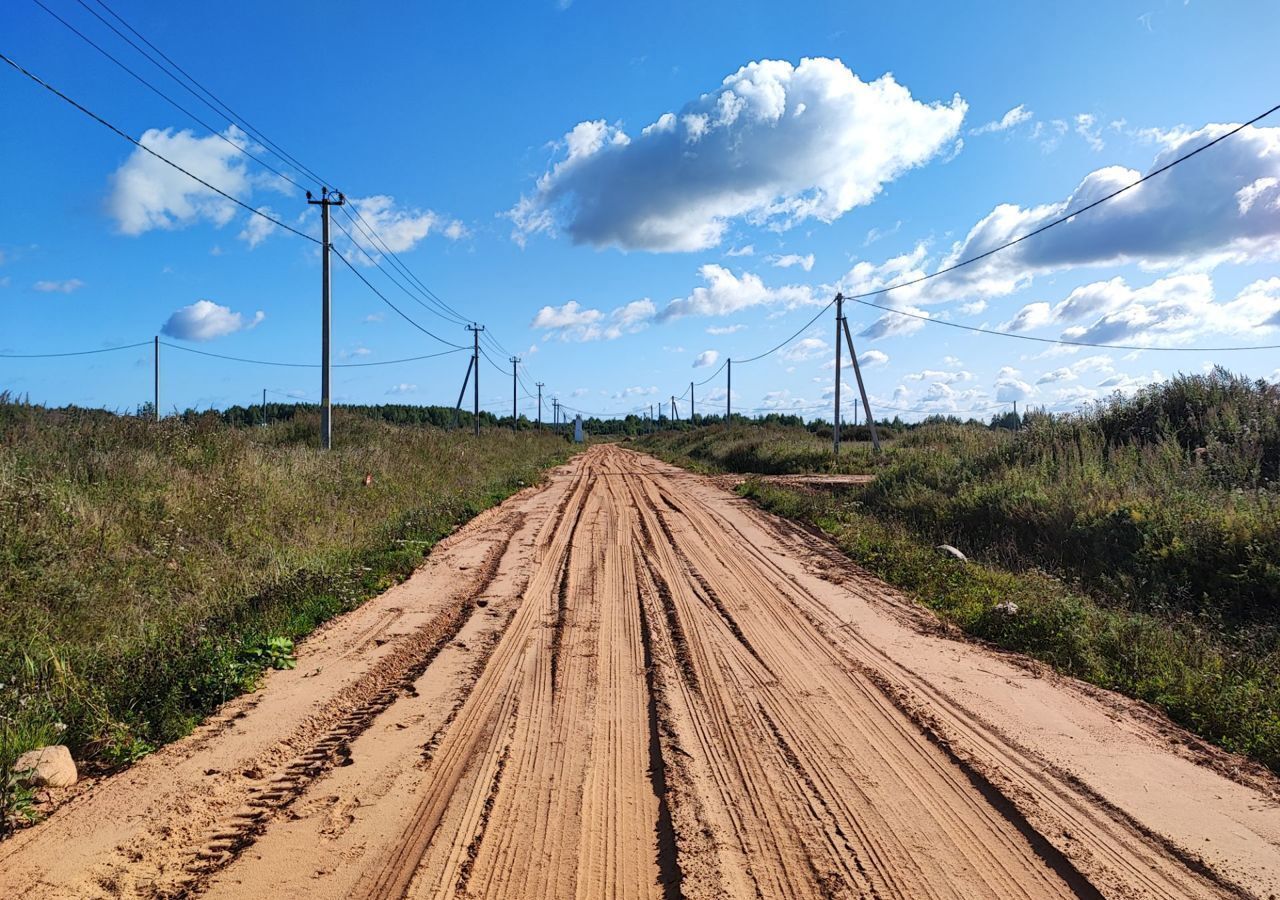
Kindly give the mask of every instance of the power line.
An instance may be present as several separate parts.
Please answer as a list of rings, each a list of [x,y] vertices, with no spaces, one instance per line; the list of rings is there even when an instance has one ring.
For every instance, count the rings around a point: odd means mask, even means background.
[[[429,290],[417,283],[417,279],[389,248],[363,216],[356,209],[354,214],[344,206],[343,211],[355,227],[377,248],[380,247],[392,260],[398,272],[427,296],[431,298]],[[371,263],[384,271],[390,279],[418,304],[431,313],[456,325],[465,325],[469,320],[456,314],[438,300],[434,301],[441,309],[430,307],[402,285],[384,268],[379,260],[371,254],[344,228],[344,232],[356,247],[369,259]],[[354,210],[355,202],[349,201]]]
[[[695,386],[703,386],[718,376],[720,372],[724,370],[728,363],[727,358],[712,374],[702,381],[696,382]]]
[[[335,249],[335,253],[367,285],[394,310],[417,329],[439,341],[456,347],[460,346],[439,337],[422,326],[393,304],[366,279]],[[409,297],[422,305],[407,289],[384,268],[356,242],[350,233],[337,219],[332,221],[372,263]]]
[[[1280,103],[1201,146],[1144,175],[1131,183],[1002,244],[928,274],[881,288],[849,295],[844,295],[844,299],[862,303],[864,299],[918,284],[963,268],[1047,231],[1132,189],[1186,161],[1280,110]],[[1068,341],[1054,341],[1049,339],[991,331],[938,320],[871,303],[863,303],[886,311],[973,331],[1042,342],[1097,347],[1112,347],[1116,349],[1159,350],[1175,349],[1193,352],[1225,352],[1238,349],[1278,349],[1274,346],[1239,348],[1181,348],[1129,347]],[[740,364],[750,363],[772,354],[797,338],[834,304],[834,299],[804,326],[783,342],[754,357],[734,361]]]
[[[976,327],[934,318],[889,307],[850,297],[845,297],[862,305],[931,323],[983,334],[1005,337],[1041,343],[1107,349],[1138,351],[1211,352],[1217,353],[1224,352],[1280,349],[1280,345],[1267,345],[1224,347],[1166,347],[1111,344],[1039,337]]]
[[[1066,222],[1132,189],[1186,161],[1280,110],[1280,103],[1201,146],[1144,175],[1133,182],[1017,237],[988,250],[950,265],[931,273],[886,287],[851,295],[845,295],[845,299],[855,300],[884,294],[890,291],[912,286],[954,271],[984,259]]]
[[[233,203],[287,231],[314,243],[321,244],[319,240],[259,210],[218,188],[152,149],[101,117],[5,55],[0,52],[0,59],[22,74],[137,147]]]
[[[793,334],[785,340],[766,351],[750,358],[741,360],[736,359],[733,361],[739,364],[744,364],[753,362],[770,355],[790,343],[811,326],[829,309],[836,303],[834,297],[810,320]]]
[[[291,177],[263,160],[211,126],[154,85],[50,8],[41,0],[31,0],[35,4],[97,51],[165,101],[237,151],[300,190],[304,190],[303,186]]]
[[[88,11],[173,80],[206,105],[257,138],[281,159],[290,163],[307,174],[319,184],[327,183],[231,108],[137,30],[102,0],[94,1],[205,95],[200,95],[141,47],[82,0],[76,0]],[[405,265],[356,206],[348,215],[372,243],[387,253],[398,270],[414,284],[444,312],[439,312],[414,299],[430,311],[455,324],[465,324],[467,319],[441,299]],[[301,189],[297,182],[234,143],[184,108],[44,6],[44,9],[140,81],[211,132],[280,177]],[[381,268],[380,264],[348,233],[354,244]]]
[[[241,363],[292,368],[320,368],[320,363],[299,363],[247,358],[211,352],[161,341],[159,345],[193,354]],[[452,354],[468,348],[460,348],[418,356],[389,360],[358,363],[333,364],[332,368],[354,368],[393,365],[430,359]]]
[[[322,186],[328,183],[270,139],[222,101],[132,26],[102,0],[94,1],[177,71],[201,92],[203,96],[176,76],[167,68],[116,28],[82,0],[76,1],[174,81],[212,110],[256,137],[278,158],[294,166],[314,180],[317,185]]]
[[[387,305],[416,329],[445,345],[459,349],[469,349],[462,345],[458,345],[435,334],[418,323],[393,303],[359,272],[351,262],[342,254],[335,249],[334,254],[339,259],[376,295]]]
[[[444,301],[419,278],[412,271],[389,246],[359,209],[359,205],[353,202],[352,211],[347,214],[358,222],[361,228],[388,256],[402,273],[423,292],[426,296],[444,312],[436,314],[446,318],[452,316],[456,324],[465,324],[469,319]]]
[[[148,340],[136,343],[91,350],[47,353],[27,354],[0,353],[0,358],[28,359],[43,358],[57,358],[83,356],[96,354],[113,352],[152,345],[152,340]]]

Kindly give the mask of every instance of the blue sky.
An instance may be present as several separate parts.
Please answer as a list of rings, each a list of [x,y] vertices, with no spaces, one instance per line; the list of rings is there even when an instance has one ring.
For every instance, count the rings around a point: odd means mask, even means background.
[[[274,142],[351,197],[417,277],[525,361],[525,379],[583,410],[623,412],[680,394],[730,357],[752,357],[796,330],[835,294],[879,287],[991,247],[1275,105],[1280,30],[1273,3],[1155,0],[1065,4],[637,4],[381,5],[376,14],[337,2],[177,5],[111,0],[109,6]],[[0,236],[0,354],[84,350],[148,340],[166,327],[170,343],[214,353],[308,363],[318,359],[319,258],[313,242],[250,227],[251,215],[194,186],[6,67],[0,74],[0,164],[8,175]],[[1118,200],[987,262],[877,300],[933,318],[1044,337],[1167,347],[1280,344],[1280,113]],[[1280,377],[1275,352],[1212,353],[1070,349],[966,333],[853,305],[847,312],[876,406],[982,415],[1013,401],[1059,409],[1217,362],[1257,377]],[[42,2],[220,132],[223,141],[140,85],[30,0],[13,0],[0,13],[0,50],[144,142],[300,230],[318,234],[317,214],[301,194],[240,154],[230,140],[309,187],[308,178],[176,87],[74,0]],[[62,360],[0,359],[0,387],[41,401],[131,409],[151,396],[151,352],[141,349]],[[255,401],[263,388],[309,400],[318,397],[318,371],[245,365],[164,349],[163,407],[208,407]],[[832,323],[829,313],[785,351],[734,370],[734,410],[810,408],[830,400]],[[373,362],[448,350],[405,323],[340,264],[335,264],[334,362]],[[335,401],[452,403],[466,369],[465,353],[429,361],[336,371]],[[411,302],[374,266],[360,272],[426,328],[460,344],[470,335]],[[510,409],[510,379],[483,365],[481,398],[500,413]],[[723,409],[723,375],[697,390],[699,402]],[[337,247],[356,263],[362,254],[335,230]]]

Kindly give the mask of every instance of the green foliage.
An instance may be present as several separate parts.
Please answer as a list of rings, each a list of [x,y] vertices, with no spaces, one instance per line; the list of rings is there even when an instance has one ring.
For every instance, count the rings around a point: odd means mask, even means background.
[[[243,649],[240,654],[240,661],[242,665],[262,670],[268,669],[288,670],[296,667],[296,658],[294,654],[294,642],[287,637],[275,636],[253,646]]]
[[[22,752],[58,738],[89,766],[126,764],[188,731],[218,704],[255,687],[266,669],[292,666],[292,645],[322,622],[409,576],[433,544],[475,514],[529,484],[572,451],[562,438],[486,428],[477,441],[469,432],[390,424],[364,411],[335,410],[335,450],[318,452],[318,417],[306,412],[264,427],[230,427],[218,413],[184,415],[157,422],[95,410],[50,410],[0,398],[0,651],[0,772]]]

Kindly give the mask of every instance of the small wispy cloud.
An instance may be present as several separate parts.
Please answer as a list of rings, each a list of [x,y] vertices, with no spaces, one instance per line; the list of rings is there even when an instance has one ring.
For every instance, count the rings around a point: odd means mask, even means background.
[[[59,293],[70,294],[84,286],[84,282],[77,278],[73,278],[65,280],[42,280],[38,281],[33,285],[33,289],[39,292],[48,293]]]

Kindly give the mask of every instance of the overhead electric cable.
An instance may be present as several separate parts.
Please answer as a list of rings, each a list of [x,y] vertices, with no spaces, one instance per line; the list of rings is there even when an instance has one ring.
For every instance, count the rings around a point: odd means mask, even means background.
[[[892,285],[870,291],[845,296],[845,299],[856,300],[879,295],[921,283],[975,263],[1060,225],[1146,182],[1205,151],[1250,126],[1280,110],[1280,103],[1198,147],[1176,158],[1130,183],[1013,239],[988,250],[947,266],[934,272]]]
[[[0,353],[0,358],[28,359],[74,357],[113,352],[152,345],[152,339],[137,343],[83,351],[26,354],[8,353]]]
[[[435,334],[414,320],[393,303],[380,291],[341,253],[334,249],[333,253],[340,260],[377,296],[388,306],[416,329],[443,344],[459,349],[471,349],[447,340]]]
[[[216,353],[162,341],[159,345],[193,354],[241,363],[294,368],[320,368],[320,363],[301,363],[254,359]],[[470,348],[460,347],[458,348],[424,355],[388,360],[359,363],[342,363],[332,364],[332,368],[349,368],[383,366],[419,361],[448,355]]]
[[[762,353],[747,359],[734,359],[734,363],[744,364],[753,362],[770,355],[788,344],[794,340],[817,321],[828,309],[836,303],[834,297],[810,320],[793,334],[782,342]]]
[[[351,234],[336,218],[331,222],[338,227],[347,237],[355,248],[361,252],[369,261],[373,265],[381,271],[403,292],[413,301],[428,311],[438,316],[441,314],[428,307],[401,283],[393,274],[380,264],[376,257],[372,256]],[[452,324],[467,324],[464,322],[455,322],[446,319]]]
[[[31,0],[38,6],[93,48],[165,101],[231,147],[288,183],[301,190],[306,189],[294,179],[260,158],[225,135],[219,130],[210,125],[154,85],[50,8],[41,0]]]
[[[430,292],[421,285],[413,274],[386,245],[357,210],[354,215],[345,205],[340,208],[352,223],[376,249],[380,248],[386,253],[400,275],[405,278],[435,304],[436,308],[425,303],[402,285],[397,285],[417,303],[429,312],[455,325],[464,325],[471,321],[453,312],[439,301],[433,298]],[[376,266],[386,271],[382,264],[343,227],[344,232],[356,247]],[[348,205],[354,205],[348,198]],[[397,280],[387,273],[390,279]]]
[[[167,68],[116,28],[82,0],[76,0],[88,11],[173,80],[211,109],[239,126],[259,140],[281,160],[292,165],[315,181],[318,186],[330,184],[283,149],[217,97],[101,0],[94,1],[184,77],[191,85],[186,84]],[[194,85],[204,96],[190,86]]]
[[[988,329],[932,318],[928,316],[896,309],[862,300],[854,300],[860,304],[926,322],[978,333],[1042,343],[1093,348],[1138,351],[1210,352],[1218,353],[1225,352],[1280,349],[1280,345],[1264,345],[1221,347],[1141,346],[1046,338]]]
[[[317,244],[321,241],[255,208],[213,185],[157,152],[153,150],[70,97],[19,64],[5,54],[0,53],[0,59],[22,74],[80,111],[139,148],[212,191],[248,211],[291,233]]]

